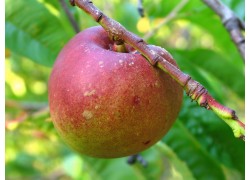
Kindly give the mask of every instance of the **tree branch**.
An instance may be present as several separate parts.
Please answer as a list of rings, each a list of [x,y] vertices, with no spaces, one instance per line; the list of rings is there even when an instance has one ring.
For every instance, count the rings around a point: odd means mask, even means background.
[[[20,109],[24,111],[31,112],[37,111],[46,107],[48,107],[48,103],[46,102],[20,102],[13,100],[6,100],[5,103],[5,107],[7,108],[16,109]]]
[[[114,20],[108,17],[104,14],[99,9],[95,7],[91,1],[87,0],[75,0],[72,4],[76,5],[87,13],[91,15],[94,19],[97,22],[104,28],[109,35],[112,40],[119,42],[126,42],[134,48],[143,55],[150,64],[159,68],[170,75],[173,79],[181,85],[191,99],[197,102],[201,107],[212,110],[216,114],[223,120],[232,128],[234,135],[238,138],[245,139],[245,124],[239,120],[235,113],[235,111],[220,104],[212,98],[212,97],[207,91],[201,84],[194,80],[188,75],[184,73],[179,69],[170,63],[173,59],[171,55],[164,49],[157,46],[149,45],[141,38],[132,33],[125,29],[121,24]]]
[[[49,107],[43,103],[34,103],[28,104],[30,103],[25,103],[25,104],[14,101],[6,101],[5,106],[9,108],[16,108],[20,110],[21,108],[21,112],[13,119],[8,119],[8,117],[5,121],[5,128],[7,129],[11,129],[11,126],[14,124],[19,124],[24,121],[31,117],[33,118],[37,118],[43,116],[47,114],[49,114]]]
[[[178,13],[189,1],[190,0],[183,0],[176,6],[175,7],[164,19],[163,19],[161,23],[160,23],[150,31],[142,38],[145,40],[147,40],[152,36],[164,25],[170,21],[175,18]]]
[[[245,38],[241,32],[245,30],[245,26],[244,24],[234,13],[234,12],[225,5],[219,0],[201,0],[205,3],[218,15],[219,15],[221,19],[224,26],[230,35],[233,41],[241,55],[243,59],[243,62],[245,62]]]
[[[138,0],[138,7],[137,8],[139,13],[141,17],[144,17],[144,11],[143,4],[143,0]]]
[[[76,33],[80,32],[80,29],[78,25],[70,11],[65,1],[66,0],[59,0],[59,1],[67,16],[73,28]]]

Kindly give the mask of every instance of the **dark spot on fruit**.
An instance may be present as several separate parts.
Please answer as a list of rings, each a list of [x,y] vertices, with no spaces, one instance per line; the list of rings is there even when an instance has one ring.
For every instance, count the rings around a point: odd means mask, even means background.
[[[152,141],[149,140],[142,143],[145,145],[147,145]]]
[[[133,102],[136,106],[137,105],[140,103],[140,98],[138,96],[134,96]]]

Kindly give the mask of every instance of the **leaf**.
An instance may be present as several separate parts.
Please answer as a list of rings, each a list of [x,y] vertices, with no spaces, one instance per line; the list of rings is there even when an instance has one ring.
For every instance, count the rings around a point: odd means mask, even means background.
[[[213,41],[213,45],[214,49],[218,50],[226,57],[228,61],[232,61],[236,63],[235,65],[242,68],[242,62],[241,57],[235,45],[232,41],[229,34],[223,25],[223,24],[218,15],[206,5],[206,4],[199,0],[192,0],[187,3],[175,17],[176,18],[169,22],[163,27],[160,30],[162,35],[165,34],[164,40],[168,35],[167,39],[171,39],[171,34],[175,35],[175,24],[176,20],[186,20],[188,25],[182,29],[185,30],[187,36],[193,34],[197,38],[202,37],[202,34],[198,36],[193,32],[191,27],[198,27],[202,30],[204,34],[208,34],[212,37]],[[164,17],[168,16],[171,11],[181,2],[179,1],[170,1],[158,0],[153,2],[151,1],[145,1],[144,6],[145,6],[145,10],[150,18],[153,20],[158,20],[158,22]],[[239,8],[244,9],[244,3],[237,1],[236,5],[231,5]],[[198,39],[192,38],[190,42],[189,42],[193,47],[196,41],[199,42]],[[163,31],[164,27],[167,27],[172,31],[170,35],[166,32]],[[159,40],[154,40],[156,41],[150,40],[155,44],[159,44]],[[166,44],[171,44],[172,42],[170,41]],[[161,37],[160,40],[161,41],[163,37]],[[183,37],[187,39],[189,37]],[[161,5],[158,4],[161,3]],[[156,37],[151,38],[157,38]]]
[[[186,179],[186,178],[190,180],[195,179],[185,163],[179,159],[175,153],[168,147],[162,142],[158,142],[158,143],[149,149],[145,151],[141,154],[148,163],[148,167],[143,167],[139,164],[130,165],[126,163],[127,157],[122,158],[110,159],[101,159],[91,158],[83,155],[83,166],[87,166],[87,170],[90,172],[91,178],[99,180],[106,179],[113,180],[139,179],[137,180],[143,179],[141,180],[150,179]]]
[[[147,14],[152,17],[163,17],[169,14],[181,1],[181,0],[170,1],[160,0],[151,1],[147,0],[149,1],[145,1],[144,6],[146,13]]]
[[[6,41],[6,47],[12,51],[21,55],[27,57],[32,60],[43,65],[50,66],[52,65],[59,51],[62,47],[70,38],[74,33],[71,27],[66,28],[65,24],[60,22],[62,21],[57,17],[61,14],[57,14],[53,11],[46,8],[43,4],[33,0],[19,1],[14,3],[8,0],[6,2],[6,25],[5,29]]]
[[[225,174],[226,175],[226,179],[229,180],[235,180],[238,179],[236,180],[245,179],[239,172],[233,169],[232,169],[222,166]]]
[[[63,168],[66,173],[67,174],[73,178],[76,179],[83,179],[84,175],[86,176],[87,172],[85,172],[86,170],[84,171],[83,163],[82,159],[78,156],[74,154],[71,154],[67,156],[64,159],[63,164]]]
[[[140,179],[140,174],[136,174],[133,172],[133,168],[126,163],[126,158],[108,159],[98,159],[85,156],[83,158],[84,164],[92,179],[101,180],[109,179],[110,180],[115,180],[117,179],[122,180],[129,179],[133,179],[136,177]]]
[[[179,115],[179,119],[183,125],[183,126],[196,140],[200,145],[211,157],[219,163],[224,165],[225,167],[236,170],[240,172],[243,177],[245,173],[245,146],[244,142],[238,139],[234,138],[232,130],[221,120],[212,112],[201,108],[195,103],[190,101],[189,97],[185,97],[184,100],[182,109]],[[178,141],[182,141],[186,139],[178,139]]]
[[[179,179],[186,179],[190,180],[194,179],[192,172],[191,172],[186,163],[179,159],[179,158],[173,150],[165,144],[164,143],[160,141],[154,146],[162,152],[165,157],[167,157],[168,161],[172,163],[175,170],[181,174],[178,178]]]
[[[200,180],[207,179],[221,180],[225,179],[222,169],[219,163],[210,156],[197,141],[193,136],[184,126],[181,122],[180,120],[177,120],[174,125],[168,133],[164,138],[165,143],[168,145],[177,153],[179,158],[186,162],[188,166],[194,175],[195,178]]]
[[[130,3],[126,1],[122,2],[123,1],[116,2],[113,7],[113,13],[116,15],[114,19],[123,25],[127,24],[126,25],[126,29],[134,33],[138,33],[136,26],[137,22],[140,17],[136,6],[135,5]],[[128,20],[129,18],[129,22],[128,24]]]
[[[212,36],[214,43],[214,50],[216,49],[222,53],[226,57],[228,61],[233,61],[238,67],[242,67],[242,62],[241,57],[239,53],[228,32],[223,25],[218,15],[217,15],[208,7],[204,5],[204,9],[201,11],[193,11],[187,12],[187,16],[182,17],[187,20],[194,25],[198,25],[204,32],[209,34]]]
[[[178,57],[176,59],[178,63],[181,67],[180,67],[185,73],[185,70],[192,73],[194,71],[200,69],[199,73],[193,74],[194,76],[193,78],[198,80],[199,82],[202,75],[202,71],[208,73],[210,77],[211,76],[215,78],[222,84],[234,92],[240,97],[244,100],[245,94],[245,79],[243,69],[238,69],[240,68],[235,67],[233,62],[228,62],[225,58],[225,57],[214,51],[205,49],[197,49],[193,50],[172,50],[171,53],[172,51],[174,57]],[[207,82],[206,85],[212,84],[213,83]],[[204,80],[200,82],[203,84]],[[217,87],[213,87],[217,89],[219,88]]]
[[[52,65],[54,60],[57,54],[51,51],[37,40],[32,38],[31,36],[23,31],[17,28],[17,27],[10,23],[6,22],[5,26],[6,28],[6,46],[12,50],[13,51],[24,56],[28,57],[28,58],[37,62],[43,65],[50,66]]]
[[[20,177],[27,176],[35,176],[39,174],[39,170],[36,169],[32,163],[34,161],[35,157],[35,156],[30,155],[25,152],[20,152],[16,154],[16,157],[14,161],[11,161],[7,162],[6,167],[6,174],[11,174],[13,179],[20,179]]]

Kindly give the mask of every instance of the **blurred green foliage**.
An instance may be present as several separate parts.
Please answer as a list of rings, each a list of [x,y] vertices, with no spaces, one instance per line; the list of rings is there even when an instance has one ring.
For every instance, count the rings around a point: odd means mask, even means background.
[[[234,138],[230,128],[211,112],[199,107],[185,96],[182,109],[176,122],[168,134],[159,142],[148,150],[142,152],[142,156],[148,161],[148,167],[144,168],[139,164],[127,165],[126,158],[110,159],[96,159],[80,155],[74,152],[64,144],[53,127],[49,114],[47,92],[47,83],[52,66],[59,51],[69,39],[73,37],[75,33],[65,13],[58,0],[22,0],[16,1],[6,0],[6,25],[5,29],[6,41],[5,59],[6,79],[5,85],[6,89],[6,179],[64,179],[88,180],[105,179],[112,180],[143,179],[204,180],[232,180],[240,180],[245,178],[245,144],[240,140]],[[244,119],[244,107],[245,88],[244,65],[238,52],[217,15],[199,0],[192,0],[169,22],[153,35],[148,42],[165,48],[173,55],[181,69],[203,84],[215,98],[225,105],[236,110],[241,119]],[[159,0],[144,0],[144,5],[146,17],[140,19],[137,9],[137,1],[107,0],[103,1],[94,1],[95,5],[111,17],[123,24],[126,28],[142,37],[162,20],[181,1]],[[69,9],[82,30],[98,24],[77,7],[72,7],[68,4]],[[241,0],[223,0],[244,22],[245,14],[245,2]]]

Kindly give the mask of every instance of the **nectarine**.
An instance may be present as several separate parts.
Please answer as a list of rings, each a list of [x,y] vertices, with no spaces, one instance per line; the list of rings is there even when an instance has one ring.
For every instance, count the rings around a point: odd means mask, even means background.
[[[55,127],[65,142],[76,151],[94,157],[107,158],[120,157],[135,154],[148,148],[161,139],[167,132],[175,121],[181,106],[183,93],[181,87],[167,74],[158,68],[154,67],[148,63],[142,55],[132,52],[132,48],[128,48],[129,52],[124,53],[120,52],[115,52],[112,48],[114,44],[109,38],[103,27],[92,27],[81,32],[71,39],[67,45],[62,49],[57,58],[52,71],[49,82],[49,102],[51,117]]]

